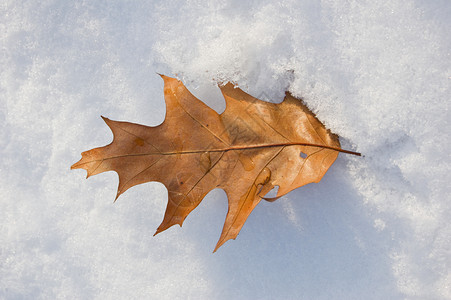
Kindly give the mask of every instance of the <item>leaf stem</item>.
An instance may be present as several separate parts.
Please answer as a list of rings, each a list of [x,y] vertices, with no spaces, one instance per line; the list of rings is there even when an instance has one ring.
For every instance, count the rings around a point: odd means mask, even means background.
[[[219,151],[241,150],[251,149],[266,148],[274,147],[293,146],[307,146],[323,148],[329,149],[348,154],[359,156],[361,156],[361,153],[330,146],[318,144],[304,143],[291,142],[287,143],[278,143],[274,144],[258,145],[235,146],[233,146],[228,148],[220,149],[209,150],[207,151],[221,152]]]

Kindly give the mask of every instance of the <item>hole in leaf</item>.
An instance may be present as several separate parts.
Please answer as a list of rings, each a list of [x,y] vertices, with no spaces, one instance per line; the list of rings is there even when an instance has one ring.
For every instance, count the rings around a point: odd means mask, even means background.
[[[306,153],[302,152],[300,154],[301,158],[305,159],[308,155]]]
[[[259,195],[267,198],[269,198],[276,197],[279,187],[277,184],[273,189],[272,189],[265,195]]]

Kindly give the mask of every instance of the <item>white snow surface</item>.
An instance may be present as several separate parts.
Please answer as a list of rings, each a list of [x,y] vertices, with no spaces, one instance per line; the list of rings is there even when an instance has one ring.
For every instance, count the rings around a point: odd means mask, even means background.
[[[247,1],[123,1],[3,0],[0,5],[0,173],[0,299],[451,299],[451,231],[450,166],[451,0],[355,1],[349,0]],[[178,77],[202,100],[221,113],[225,105],[216,83],[231,81],[254,96],[280,103],[286,90],[303,99],[325,125],[341,137],[342,147],[364,153],[363,158],[341,154],[320,183],[307,185],[272,203],[262,202],[251,214],[237,239],[228,242],[212,255],[227,212],[227,200],[224,191],[214,189],[185,221],[183,228],[175,226],[157,236],[152,236],[162,219],[167,201],[167,191],[161,183],[148,183],[131,188],[113,205],[118,179],[113,171],[84,180],[85,171],[68,169],[80,158],[80,152],[109,143],[113,136],[99,116],[154,126],[164,121],[163,83],[157,73]]]

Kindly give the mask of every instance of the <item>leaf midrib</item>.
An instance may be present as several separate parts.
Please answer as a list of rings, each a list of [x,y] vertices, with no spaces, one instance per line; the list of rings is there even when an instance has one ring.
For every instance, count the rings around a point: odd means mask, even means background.
[[[139,156],[158,155],[168,156],[175,155],[194,154],[198,153],[213,152],[220,152],[235,151],[248,150],[270,148],[276,147],[299,146],[317,147],[318,148],[328,149],[358,156],[361,156],[361,154],[353,151],[346,150],[336,147],[318,144],[308,143],[301,143],[292,142],[288,143],[279,143],[269,144],[255,145],[237,146],[233,146],[224,148],[212,149],[189,150],[175,151],[164,152],[146,153],[127,154],[108,157],[106,157],[96,160],[92,160],[83,164],[90,163],[94,161],[97,161],[113,159],[127,157]]]

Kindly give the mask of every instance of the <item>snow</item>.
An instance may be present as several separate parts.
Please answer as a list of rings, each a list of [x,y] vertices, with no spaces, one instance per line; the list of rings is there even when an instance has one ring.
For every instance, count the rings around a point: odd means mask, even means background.
[[[451,1],[355,1],[177,1],[31,1],[9,0],[0,3],[1,52],[0,59],[0,208],[0,299],[187,299],[451,299],[450,144],[449,104],[451,77]],[[175,226],[156,237],[152,236],[162,219],[167,199],[167,191],[160,183],[148,183],[130,189],[113,204],[117,183],[116,173],[106,173],[84,180],[85,172],[68,170],[84,150],[110,143],[112,135],[100,116],[155,126],[164,120],[163,82],[157,73],[180,77],[194,94],[221,113],[225,105],[215,83],[230,80],[254,96],[280,103],[286,89],[303,99],[329,129],[340,135],[343,147],[364,153],[364,158],[341,154],[321,183],[308,185],[273,203],[261,203],[250,216],[237,239],[227,243],[212,255],[228,208],[224,191],[214,189],[187,219],[182,229]]]

